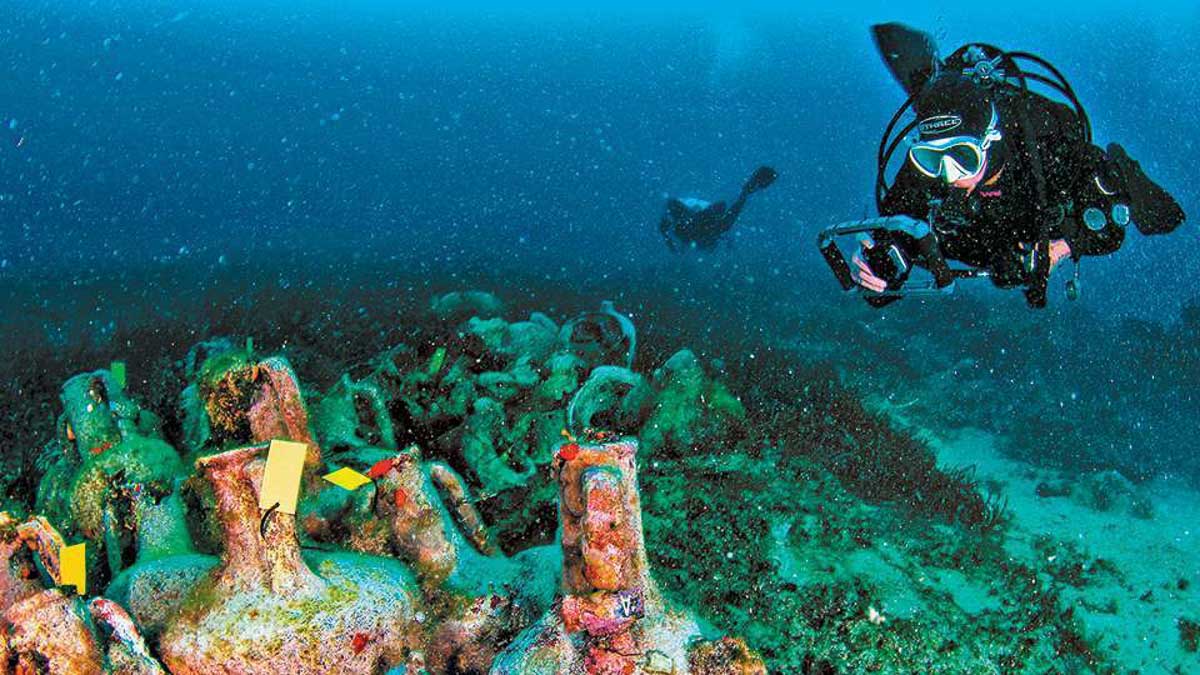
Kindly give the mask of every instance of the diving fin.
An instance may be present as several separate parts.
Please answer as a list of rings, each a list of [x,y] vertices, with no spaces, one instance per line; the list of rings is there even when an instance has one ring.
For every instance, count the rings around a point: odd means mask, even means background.
[[[1132,222],[1143,235],[1165,234],[1173,231],[1185,221],[1186,217],[1185,213],[1176,200],[1165,190],[1150,179],[1140,167],[1140,163],[1130,158],[1121,145],[1112,142],[1106,149],[1107,156],[1118,168],[1130,198]]]
[[[768,166],[760,166],[747,181],[743,187],[743,193],[750,194],[762,190],[774,183],[777,177],[777,172],[772,168]]]
[[[939,71],[941,64],[936,43],[932,36],[900,23],[874,24],[871,29],[876,46],[887,67],[897,81],[910,96],[921,90]]]

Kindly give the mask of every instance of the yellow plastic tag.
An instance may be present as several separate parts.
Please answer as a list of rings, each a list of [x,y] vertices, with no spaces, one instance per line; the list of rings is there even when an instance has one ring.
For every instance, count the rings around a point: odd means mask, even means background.
[[[110,366],[110,372],[113,380],[123,389],[126,387],[126,366],[125,362],[119,361],[113,361]]]
[[[60,585],[69,586],[75,586],[78,595],[87,595],[86,542],[61,548],[59,553]]]
[[[323,479],[329,482],[348,491],[354,491],[372,481],[368,477],[348,467],[343,467],[324,476]]]
[[[265,510],[275,508],[280,512],[294,515],[296,511],[300,485],[307,449],[306,443],[302,443],[278,440],[272,440],[269,451],[260,491],[259,508]]]

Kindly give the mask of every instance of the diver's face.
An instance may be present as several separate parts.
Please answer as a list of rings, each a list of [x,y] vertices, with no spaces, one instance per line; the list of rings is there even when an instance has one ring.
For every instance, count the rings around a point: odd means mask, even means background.
[[[991,136],[984,140],[971,136],[957,136],[913,143],[910,147],[908,155],[911,165],[920,173],[927,177],[940,180],[953,187],[970,191],[976,187],[987,173],[988,163],[988,147],[993,140]]]
[[[972,175],[961,176],[956,179],[951,180],[949,176],[946,177],[947,182],[954,188],[963,189],[968,191],[968,193],[973,192],[983,180],[984,176],[987,174],[988,162],[987,154],[985,153],[981,164],[977,172]]]

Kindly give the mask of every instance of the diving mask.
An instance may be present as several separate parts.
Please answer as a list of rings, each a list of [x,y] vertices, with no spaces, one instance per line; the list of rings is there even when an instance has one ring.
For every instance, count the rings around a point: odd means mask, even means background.
[[[987,152],[991,144],[1001,139],[1002,135],[998,128],[998,117],[993,106],[990,122],[982,137],[967,135],[953,136],[924,141],[917,141],[910,146],[908,157],[914,167],[923,174],[931,178],[941,178],[951,184],[974,180],[985,171],[987,164]]]

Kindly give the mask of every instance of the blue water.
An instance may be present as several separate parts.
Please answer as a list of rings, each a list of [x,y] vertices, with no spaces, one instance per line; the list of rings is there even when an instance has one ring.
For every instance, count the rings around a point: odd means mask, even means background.
[[[907,300],[878,314],[840,292],[814,246],[815,234],[825,225],[874,213],[875,151],[885,124],[904,98],[873,48],[868,26],[886,20],[904,20],[931,33],[947,53],[966,40],[1041,53],[1068,76],[1090,114],[1098,144],[1119,140],[1193,214],[1200,211],[1195,179],[1200,8],[1157,2],[1151,9],[1110,4],[1046,7],[1022,1],[988,9],[960,3],[899,7],[877,2],[839,11],[744,5],[631,4],[561,10],[532,3],[504,6],[459,4],[436,9],[398,2],[12,2],[0,8],[0,326],[63,346],[113,332],[147,315],[202,323],[192,290],[234,297],[247,288],[376,288],[407,298],[467,284],[500,290],[538,305],[539,290],[513,287],[512,278],[572,288],[579,307],[654,282],[628,310],[638,322],[670,308],[704,321],[724,319],[749,339],[830,340],[834,334],[870,323],[860,345],[846,345],[843,359],[903,360],[921,376],[928,355],[972,364],[1015,388],[1032,371],[1026,393],[1056,383],[1049,397],[1065,409],[1083,396],[1129,416],[1150,444],[1200,401],[1176,388],[1149,399],[1118,384],[1147,360],[1166,374],[1183,372],[1118,324],[1128,316],[1171,326],[1196,298],[1194,224],[1165,237],[1130,236],[1117,254],[1082,265],[1083,299],[1068,303],[1064,269],[1051,282],[1050,309],[1034,314],[1018,292],[995,291],[985,281],[944,300]],[[672,256],[656,229],[665,194],[726,199],[760,163],[779,170],[777,185],[750,200],[731,245],[715,254]],[[1027,321],[1032,328],[1004,337],[983,329],[991,322]],[[1171,453],[1194,466],[1194,444],[1170,443]],[[805,333],[805,320],[828,328],[831,335]]]
[[[954,297],[905,301],[876,313],[840,290],[815,247],[816,234],[827,225],[874,214],[875,158],[881,132],[904,97],[874,49],[868,27],[881,21],[903,21],[936,35],[944,55],[969,40],[1038,53],[1067,75],[1091,117],[1097,143],[1121,142],[1195,219],[1200,212],[1196,164],[1200,143],[1200,5],[1193,3],[914,3],[874,2],[833,10],[753,3],[622,3],[563,9],[547,3],[439,5],[325,0],[191,2],[7,0],[0,7],[0,337],[13,359],[0,369],[7,428],[0,427],[0,460],[23,454],[24,481],[31,486],[36,452],[8,450],[38,447],[54,433],[58,387],[68,374],[128,358],[153,405],[166,406],[171,367],[226,314],[255,318],[251,298],[273,301],[254,337],[267,351],[289,347],[281,325],[307,330],[303,345],[345,342],[381,326],[370,342],[332,350],[349,365],[288,353],[306,385],[318,390],[400,340],[433,292],[475,287],[495,292],[520,311],[543,310],[558,320],[609,297],[639,325],[639,345],[693,349],[712,374],[753,388],[761,356],[814,359],[855,392],[947,436],[978,426],[1019,459],[1069,475],[1115,468],[1141,486],[1165,476],[1200,486],[1195,420],[1200,418],[1200,297],[1194,221],[1168,236],[1147,238],[1131,230],[1119,253],[1084,261],[1082,299],[1064,298],[1065,269],[1052,278],[1049,309],[1029,310],[1021,293],[966,283]],[[666,195],[730,199],[755,166],[775,166],[780,180],[750,201],[728,246],[713,253],[671,254],[656,229]],[[659,353],[644,349],[636,369],[651,372]],[[1154,580],[1157,600],[1176,580]],[[63,372],[35,372],[41,357]],[[370,329],[337,324],[348,314]]]
[[[17,0],[0,9],[0,42],[9,56],[0,85],[1,117],[11,121],[0,161],[4,275],[24,275],[54,265],[103,268],[182,254],[231,261],[261,246],[276,251],[389,251],[412,260],[486,254],[498,264],[557,268],[585,261],[616,269],[670,264],[654,228],[663,193],[727,196],[757,163],[773,163],[782,180],[748,208],[726,263],[773,273],[792,287],[840,301],[811,245],[816,229],[870,211],[877,137],[902,97],[875,54],[866,28],[872,21],[902,19],[936,34],[947,52],[962,41],[980,40],[1041,53],[1069,76],[1092,117],[1098,142],[1121,141],[1194,214],[1199,206],[1193,181],[1199,86],[1190,67],[1200,61],[1194,36],[1200,23],[1195,7],[1041,9],[1019,3],[989,12],[955,4],[934,8],[871,6],[841,13],[764,8],[676,7],[557,11],[539,7],[426,9],[359,3],[231,3],[37,2]],[[1132,238],[1113,258],[1086,261],[1087,304],[1105,313],[1172,316],[1194,293],[1186,254],[1195,231],[1190,226],[1169,239]]]
[[[823,325],[864,322],[857,299],[841,294],[815,249],[815,234],[828,224],[872,214],[876,145],[902,95],[873,48],[867,26],[883,20],[903,20],[935,34],[945,53],[969,39],[1040,53],[1067,74],[1091,116],[1098,144],[1119,140],[1193,214],[1200,212],[1195,180],[1200,10],[1184,3],[1132,9],[1092,3],[1052,8],[1024,2],[983,9],[962,3],[900,7],[881,2],[838,11],[747,5],[623,5],[562,11],[539,5],[424,7],[362,2],[43,2],[15,0],[0,7],[0,45],[5,53],[0,90],[0,285],[8,292],[3,325],[46,330],[69,345],[71,320],[116,327],[136,309],[169,315],[179,289],[149,293],[163,275],[177,274],[199,290],[365,284],[347,271],[371,271],[413,289],[412,278],[453,287],[456,279],[494,287],[516,272],[552,284],[570,283],[582,300],[652,279],[672,290],[630,311],[637,315],[691,302],[698,316],[724,317],[735,304],[747,333],[789,333],[784,314],[821,318]],[[1048,340],[1083,343],[1106,354],[1126,351],[1134,341],[1110,330],[1098,338],[1095,323],[1133,317],[1169,325],[1194,298],[1196,228],[1191,222],[1170,236],[1148,238],[1132,233],[1118,254],[1083,262],[1083,300],[1068,304],[1061,290],[1065,269],[1051,283],[1051,305],[1022,344],[970,344],[992,310],[1029,317],[1020,294],[977,285],[956,298],[929,304],[910,300],[871,317],[905,336],[956,334],[964,357],[990,350],[1008,359]],[[672,256],[655,229],[665,194],[728,199],[756,165],[776,166],[780,181],[752,200],[736,228],[732,247],[713,255]],[[1102,368],[1091,391],[1052,356],[1035,365],[1095,397],[1119,397]],[[79,305],[44,290],[78,287]],[[877,346],[886,359],[908,348],[902,344]],[[935,319],[944,307],[961,311],[954,323]]]

